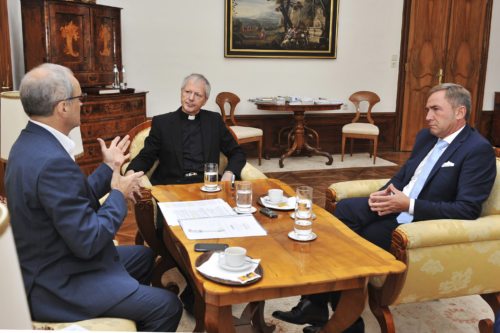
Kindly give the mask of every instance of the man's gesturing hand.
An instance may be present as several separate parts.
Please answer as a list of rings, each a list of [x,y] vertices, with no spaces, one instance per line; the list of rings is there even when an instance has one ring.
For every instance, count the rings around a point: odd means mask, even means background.
[[[136,192],[140,197],[140,178],[145,174],[142,171],[138,172],[128,171],[125,176],[121,176],[120,171],[121,163],[116,163],[113,169],[113,173],[111,181],[111,188],[118,190],[123,193],[125,197],[131,200],[135,203],[136,201],[134,195]]]

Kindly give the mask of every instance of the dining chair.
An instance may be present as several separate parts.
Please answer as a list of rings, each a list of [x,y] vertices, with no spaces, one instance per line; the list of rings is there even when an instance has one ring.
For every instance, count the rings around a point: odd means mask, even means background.
[[[242,126],[238,126],[234,116],[236,107],[240,100],[238,96],[230,92],[220,92],[216,98],[216,102],[220,109],[223,120],[237,142],[240,144],[251,142],[258,142],[258,164],[261,165],[262,152],[263,132],[261,129],[252,127]],[[227,113],[226,108],[226,104],[229,104],[229,116]]]
[[[380,100],[379,96],[375,93],[370,91],[359,91],[352,94],[349,99],[354,105],[356,110],[356,114],[351,123],[347,124],[342,127],[342,151],[341,162],[344,158],[346,140],[350,138],[350,154],[352,157],[354,139],[367,139],[373,141],[373,165],[376,161],[379,131],[379,128],[376,126],[371,114],[373,106],[379,102]],[[366,114],[362,114],[361,109],[362,102],[368,103]],[[367,122],[358,122],[362,118],[366,118]],[[372,155],[370,152],[370,158]]]

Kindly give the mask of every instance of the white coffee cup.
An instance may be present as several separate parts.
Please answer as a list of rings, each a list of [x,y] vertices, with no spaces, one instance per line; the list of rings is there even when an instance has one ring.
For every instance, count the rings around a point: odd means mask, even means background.
[[[279,189],[269,189],[268,192],[268,197],[270,202],[274,204],[277,204],[282,202],[283,198],[283,190]]]
[[[227,247],[221,257],[223,263],[228,266],[233,267],[238,267],[242,266],[245,262],[246,258],[246,254],[247,250],[245,248],[241,247],[234,246],[234,247]]]

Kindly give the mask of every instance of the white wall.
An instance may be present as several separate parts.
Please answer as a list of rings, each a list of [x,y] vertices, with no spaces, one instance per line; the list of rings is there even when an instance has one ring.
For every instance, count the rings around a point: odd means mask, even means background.
[[[349,95],[356,90],[373,90],[381,96],[381,102],[375,107],[374,112],[395,112],[397,88],[398,64],[391,66],[393,54],[399,59],[403,0],[341,0],[339,12],[337,59],[256,59],[224,58],[224,1],[190,0],[176,1],[174,6],[171,1],[155,0],[140,1],[134,0],[98,0],[98,3],[122,8],[122,58],[127,71],[129,87],[149,91],[147,102],[148,116],[175,110],[180,104],[180,85],[184,77],[193,72],[204,73],[212,84],[212,94],[206,108],[214,110],[219,110],[214,100],[217,93],[226,90],[234,91],[242,100],[238,110],[239,114],[263,113],[246,100],[253,97],[276,95],[293,95],[313,97],[324,97],[346,101]],[[500,91],[500,7],[497,3],[494,7],[484,105],[485,110],[493,110],[493,91]],[[19,10],[19,0],[8,0],[9,14],[15,25],[20,25],[20,13],[11,14],[11,10]],[[13,59],[15,68],[22,67],[22,56],[13,45],[13,51],[18,53]],[[16,39],[20,40],[19,29],[11,29],[12,33],[18,31]]]

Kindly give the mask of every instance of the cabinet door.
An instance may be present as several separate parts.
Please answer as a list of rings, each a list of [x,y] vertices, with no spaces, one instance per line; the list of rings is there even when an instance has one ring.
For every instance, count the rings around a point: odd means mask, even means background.
[[[8,21],[7,8],[7,4],[6,0],[0,0],[0,91],[6,91],[13,90],[12,81],[11,55],[10,50],[10,41]]]
[[[92,9],[93,25],[93,55],[95,62],[95,70],[98,72],[109,73],[109,77],[107,83],[113,82],[113,65],[116,63],[121,70],[121,39],[120,8],[102,7]]]
[[[91,38],[90,33],[90,11],[89,7],[83,6],[76,6],[72,4],[48,3],[49,9],[49,38],[48,40],[50,52],[49,51],[50,62],[61,64],[71,69],[75,72],[89,71],[92,67],[92,62],[90,42]]]

